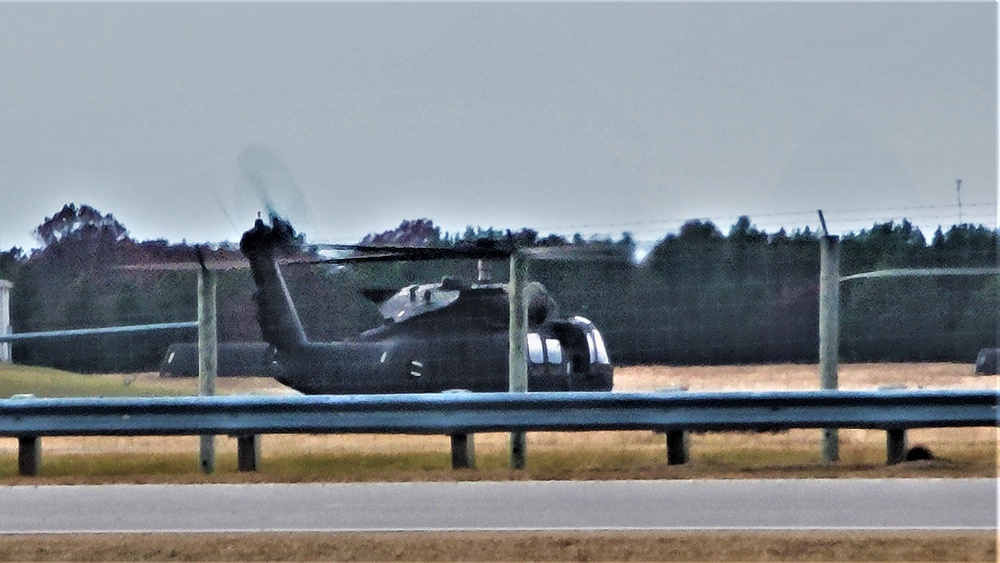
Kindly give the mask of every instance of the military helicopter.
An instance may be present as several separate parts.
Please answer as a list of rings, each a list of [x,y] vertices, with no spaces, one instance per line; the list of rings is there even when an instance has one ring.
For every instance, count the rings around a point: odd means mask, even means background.
[[[477,392],[508,391],[508,351],[509,303],[506,283],[468,283],[452,277],[436,283],[410,285],[398,290],[369,290],[362,293],[378,307],[385,322],[346,341],[314,342],[308,340],[278,265],[288,263],[280,257],[297,244],[292,225],[274,214],[269,227],[260,217],[241,238],[240,249],[249,262],[257,290],[254,297],[263,340],[268,343],[267,374],[287,386],[307,394],[423,393],[462,390]],[[555,303],[541,284],[531,283],[528,292],[528,321],[527,346],[529,391],[610,391],[613,386],[613,371],[602,335],[592,322],[580,316],[558,318]],[[511,242],[486,240],[446,249],[348,245],[335,245],[338,250],[351,251],[351,256],[308,262],[336,264],[405,260],[476,259],[507,258],[515,249]]]

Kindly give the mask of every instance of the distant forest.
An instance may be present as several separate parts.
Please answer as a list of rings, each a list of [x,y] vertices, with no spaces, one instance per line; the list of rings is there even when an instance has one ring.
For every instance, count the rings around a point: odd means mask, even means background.
[[[521,246],[611,247],[602,259],[531,261],[529,277],[543,283],[558,301],[561,313],[590,317],[604,333],[614,363],[680,365],[797,362],[817,361],[819,249],[817,235],[808,229],[765,234],[743,216],[725,234],[711,222],[694,220],[662,239],[641,263],[634,263],[634,243],[627,233],[618,240],[593,240],[580,235],[543,237],[529,228],[511,234]],[[0,254],[0,278],[12,280],[11,309],[13,332],[183,321],[196,319],[196,272],[128,269],[120,266],[192,262],[196,254],[193,245],[131,240],[124,224],[88,206],[68,205],[40,225],[35,233],[41,247],[29,254],[16,247]],[[841,283],[841,360],[846,362],[945,361],[972,362],[980,348],[997,345],[1000,326],[1000,275],[857,279]],[[434,281],[446,275],[475,280],[476,264],[447,260],[442,262],[355,265],[350,267],[290,266],[283,271],[310,339],[329,340],[348,337],[382,322],[375,306],[360,295],[362,289],[402,287],[407,284]],[[842,238],[841,275],[893,268],[997,267],[999,232],[969,223],[935,231],[929,240],[908,221],[883,223]],[[193,331],[91,337],[13,344],[16,363],[49,366],[81,372],[131,372],[156,370],[169,343],[196,340]],[[218,321],[220,341],[258,341],[260,336],[251,299],[254,289],[248,270],[227,270],[218,275]],[[443,233],[427,219],[403,222],[398,229],[365,237],[364,244],[452,245],[459,241],[509,236],[497,230],[469,228],[461,234]],[[241,257],[235,243],[208,249],[208,260],[227,260]],[[493,281],[506,281],[507,263],[492,263]],[[319,251],[307,245],[301,251],[302,257],[316,257]]]

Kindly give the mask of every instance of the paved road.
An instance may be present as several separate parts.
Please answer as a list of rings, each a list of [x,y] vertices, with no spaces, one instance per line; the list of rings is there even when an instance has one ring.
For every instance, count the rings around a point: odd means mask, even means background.
[[[493,482],[362,484],[164,485],[46,486],[0,487],[0,533],[251,531],[526,530],[563,529],[641,530],[784,529],[991,529],[997,528],[997,480],[985,479],[907,479],[873,480],[831,480],[592,481],[588,482]]]

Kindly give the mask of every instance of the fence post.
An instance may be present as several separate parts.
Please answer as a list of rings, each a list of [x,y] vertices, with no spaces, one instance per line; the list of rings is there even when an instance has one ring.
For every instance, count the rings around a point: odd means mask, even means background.
[[[516,251],[510,255],[510,273],[508,290],[509,308],[509,392],[524,393],[528,391],[527,360],[525,351],[527,327],[527,308],[525,294],[527,271],[527,260],[523,255]],[[510,468],[515,469],[524,469],[526,465],[526,433],[522,431],[513,431],[510,435]]]
[[[822,389],[838,389],[839,320],[839,241],[836,235],[822,235],[820,239],[821,261],[819,291],[819,367]],[[824,463],[831,464],[839,462],[839,441],[838,430],[834,428],[825,428],[823,432],[822,454]]]
[[[214,395],[216,390],[217,354],[216,286],[216,277],[214,272],[208,269],[202,260],[198,278],[198,311],[199,333],[199,395],[208,396]],[[215,465],[215,459],[214,436],[208,435],[200,435],[199,465],[202,472],[208,474],[214,473]]]
[[[12,282],[5,280],[0,280],[0,335],[5,335],[10,334],[11,330],[10,323],[10,308],[9,293],[13,286]],[[11,346],[9,342],[0,343],[0,363],[5,364],[11,363]]]

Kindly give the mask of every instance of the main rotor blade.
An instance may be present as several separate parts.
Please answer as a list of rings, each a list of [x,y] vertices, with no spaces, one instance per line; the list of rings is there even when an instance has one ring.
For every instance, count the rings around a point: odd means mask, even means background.
[[[452,252],[457,253],[493,252],[510,254],[514,252],[516,248],[512,242],[505,240],[482,239],[471,242],[461,241],[450,247],[432,247],[385,245],[339,244],[326,244],[321,247],[327,249],[360,252],[368,252],[383,253],[387,252],[414,253]]]
[[[450,260],[475,259],[507,259],[512,252],[506,251],[467,250],[444,248],[439,249],[415,248],[380,252],[372,252],[356,255],[343,257],[322,259],[296,261],[300,264],[347,264],[373,262],[384,262]]]
[[[150,264],[134,264],[117,266],[116,269],[134,271],[196,271],[202,267],[195,261],[191,262],[152,263]],[[233,260],[206,261],[205,266],[210,270],[238,270],[249,269],[249,262],[245,259],[237,259]],[[301,260],[281,258],[276,260],[279,265],[291,265],[305,263]]]
[[[348,264],[372,262],[454,260],[472,259],[495,260],[506,260],[515,252],[520,252],[531,260],[621,261],[631,259],[619,249],[612,246],[590,247],[564,246],[566,247],[543,247],[519,249],[503,248],[486,249],[482,248],[422,248],[400,247],[372,247],[350,248],[363,253],[350,256],[310,260],[289,260],[288,263],[309,264]]]
[[[525,248],[521,250],[530,260],[561,260],[584,261],[602,261],[606,260],[613,261],[631,260],[631,255],[623,249],[612,244],[592,243],[585,246],[566,245],[562,246],[540,247]]]

